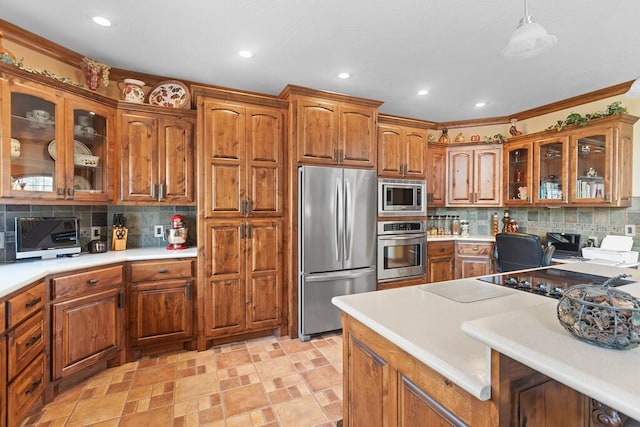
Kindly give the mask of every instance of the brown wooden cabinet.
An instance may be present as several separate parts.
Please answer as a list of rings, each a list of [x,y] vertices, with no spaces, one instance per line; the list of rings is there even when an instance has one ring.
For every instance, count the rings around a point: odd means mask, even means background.
[[[456,241],[456,264],[455,273],[456,279],[480,276],[493,274],[495,269],[493,259],[493,247],[494,243],[490,242],[480,242]]]
[[[381,102],[362,99],[290,85],[285,88],[281,96],[288,99],[290,103],[292,142],[296,147],[296,159],[298,164],[323,165],[341,165],[351,167],[375,168],[377,163],[376,134],[378,113],[377,109]]]
[[[427,204],[429,208],[436,207],[443,207],[446,203],[446,147],[442,144],[429,144],[427,148],[426,167],[427,189]]]
[[[253,220],[234,220],[206,221],[205,226],[205,247],[206,261],[203,312],[200,318],[204,321],[204,337],[199,337],[199,348],[205,347],[203,340],[240,334],[248,332],[279,328],[281,321],[283,267],[282,266],[282,219],[255,219]]]
[[[550,130],[512,138],[504,146],[505,205],[566,206],[604,206],[627,207],[631,205],[631,190],[633,147],[633,125],[639,118],[625,114],[596,120],[582,127],[576,125],[568,127],[561,131]]]
[[[154,203],[188,205],[195,204],[195,173],[193,133],[195,112],[188,110],[171,111],[167,108],[150,106],[140,106],[133,110],[129,106],[118,108],[118,133],[119,149],[118,154],[121,161],[120,172],[120,198],[123,203]]]
[[[3,94],[0,120],[6,131],[2,137],[2,152],[9,153],[0,164],[2,171],[1,196],[9,200],[37,202],[77,202],[106,203],[113,198],[114,163],[113,146],[115,139],[115,111],[110,102],[97,97],[93,100],[16,76],[7,75],[0,82]]]
[[[427,160],[427,129],[398,124],[399,118],[380,115],[378,130],[378,176],[412,179],[422,179],[426,178]]]
[[[57,387],[62,380],[72,379],[72,376],[81,377],[87,372],[91,373],[91,369],[100,366],[105,368],[112,359],[121,364],[124,359],[125,298],[122,265],[113,265],[84,271],[67,275],[58,275],[50,279],[52,336],[51,348],[52,386]]]
[[[447,206],[500,206],[502,201],[502,147],[498,145],[488,145],[482,148],[466,145],[447,147],[447,159],[448,181]]]
[[[0,406],[5,407],[5,395],[7,412],[0,410],[0,415],[3,415],[0,425],[4,425],[4,414],[7,416],[7,425],[12,426],[20,424],[32,410],[43,405],[44,390],[46,385],[44,348],[46,328],[44,310],[46,299],[46,288],[44,282],[38,282],[20,291],[1,303],[4,307],[6,303],[7,323],[7,338],[2,337],[0,354],[0,384],[1,388],[0,395],[1,401]]]
[[[7,357],[6,338],[4,335],[0,335],[0,427],[6,427],[7,409],[7,404],[6,406],[7,398],[7,378],[6,365]]]
[[[455,242],[452,240],[448,241],[435,241],[427,242],[427,282],[430,283],[451,280],[455,279]]]
[[[204,98],[199,101],[201,124],[201,140],[203,145],[205,186],[204,190],[205,217],[272,216],[281,216],[283,211],[284,183],[284,111],[280,108],[240,103],[232,103]]]
[[[174,259],[132,262],[128,264],[129,276],[129,348],[132,353],[128,360],[136,360],[149,346],[153,352],[163,348],[190,348],[193,338],[195,287],[194,283],[195,275],[194,261],[190,259]]]

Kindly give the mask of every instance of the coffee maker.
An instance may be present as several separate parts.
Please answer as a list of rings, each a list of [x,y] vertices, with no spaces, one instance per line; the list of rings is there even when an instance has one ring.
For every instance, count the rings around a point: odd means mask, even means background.
[[[170,226],[166,230],[166,238],[169,244],[166,249],[169,250],[180,250],[188,248],[186,244],[188,233],[188,228],[185,224],[184,217],[177,214],[172,217]]]

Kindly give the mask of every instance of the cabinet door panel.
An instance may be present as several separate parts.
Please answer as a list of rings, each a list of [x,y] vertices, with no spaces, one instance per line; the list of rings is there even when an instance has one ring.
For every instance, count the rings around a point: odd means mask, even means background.
[[[350,425],[373,427],[378,426],[397,425],[392,415],[393,411],[392,406],[396,405],[395,396],[389,394],[394,394],[394,387],[397,381],[395,372],[389,364],[364,344],[352,336],[349,336],[348,349],[349,354],[348,361],[348,387],[349,393],[344,398],[348,405],[348,414],[344,414],[348,417]]]
[[[405,164],[405,176],[412,179],[425,178],[426,155],[427,135],[427,131],[408,130],[404,138],[404,144],[405,150],[403,163]]]
[[[397,177],[401,176],[401,171],[400,169],[402,161],[401,155],[402,141],[401,129],[394,127],[382,126],[379,126],[378,139],[378,174],[381,176],[390,176]]]
[[[283,117],[281,110],[249,108],[247,112],[247,160],[248,178],[247,199],[250,203],[250,214],[254,216],[269,215],[282,215],[283,191]]]
[[[281,303],[282,271],[281,261],[282,257],[282,221],[253,221],[249,223],[251,228],[248,256],[249,262],[247,276],[247,302],[248,306],[247,317],[247,328],[252,329],[263,329],[278,326]]]
[[[170,280],[157,283],[152,282],[138,284],[131,287],[132,295],[132,305],[130,309],[136,316],[131,316],[132,326],[130,330],[132,341],[138,345],[157,343],[183,339],[191,339],[192,331],[192,303],[190,285],[190,281],[180,280]]]
[[[476,178],[474,203],[483,204],[499,203],[501,199],[501,172],[502,168],[501,161],[501,149],[495,149],[493,150],[479,150],[475,152],[475,176]]]
[[[466,427],[465,423],[459,419],[442,405],[402,375],[399,393],[399,426],[408,427],[415,426],[446,427],[453,426]]]
[[[193,151],[193,122],[188,120],[164,118],[161,123],[161,136],[162,140],[160,156],[162,165],[161,171],[164,175],[160,177],[160,183],[164,184],[164,189],[161,200],[176,202],[192,202],[194,198],[194,172],[195,168]]]
[[[138,116],[131,114],[122,114],[120,123],[121,147],[121,198],[126,201],[156,201],[155,194],[156,190],[154,186],[158,181],[158,167],[157,148],[158,140],[156,128],[157,120],[147,116]]]
[[[206,292],[206,296],[207,300],[206,304],[207,310],[204,314],[205,322],[205,332],[208,337],[212,337],[236,334],[243,332],[245,328],[245,302],[244,281],[229,279],[227,280],[212,280],[208,281]]]
[[[373,109],[359,108],[349,105],[342,105],[340,108],[340,121],[339,146],[342,151],[340,157],[340,162],[347,166],[366,166],[375,167],[376,163],[376,135],[375,131],[376,119]]]
[[[448,157],[449,175],[448,204],[468,204],[472,202],[473,166],[472,152],[458,152],[450,151]]]
[[[59,379],[81,370],[94,364],[100,359],[105,358],[121,349],[122,345],[122,328],[123,322],[122,313],[123,309],[120,307],[121,289],[113,289],[62,302],[54,303],[52,309],[53,330],[54,334],[52,347],[53,370],[52,374],[54,379]]]
[[[560,425],[568,427],[580,427],[584,426],[585,400],[584,396],[566,386],[555,381],[548,381],[543,383],[522,391],[518,394],[519,400],[519,418],[516,425],[525,426],[551,426]]]
[[[427,152],[427,169],[426,173],[427,183],[427,202],[429,207],[443,206],[445,205],[446,197],[446,189],[445,185],[446,179],[446,157],[444,147],[428,147]]]
[[[206,168],[205,175],[205,187],[207,191],[205,195],[206,217],[240,215],[245,195],[245,168],[244,163],[245,141],[245,107],[209,102],[204,103],[204,135],[203,135],[205,159],[203,159]]]
[[[337,126],[337,106],[330,103],[312,99],[307,99],[303,98],[298,101],[298,161],[301,162],[330,164],[337,162],[337,149],[338,145]]]

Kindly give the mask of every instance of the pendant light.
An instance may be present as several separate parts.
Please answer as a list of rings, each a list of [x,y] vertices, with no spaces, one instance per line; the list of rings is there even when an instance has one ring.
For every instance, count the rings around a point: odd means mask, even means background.
[[[535,56],[542,53],[555,45],[557,41],[556,37],[547,33],[547,31],[539,24],[535,22],[533,17],[528,12],[527,0],[524,0],[524,9],[525,15],[520,21],[518,26],[511,37],[507,45],[503,51],[503,56],[514,58],[527,58]]]

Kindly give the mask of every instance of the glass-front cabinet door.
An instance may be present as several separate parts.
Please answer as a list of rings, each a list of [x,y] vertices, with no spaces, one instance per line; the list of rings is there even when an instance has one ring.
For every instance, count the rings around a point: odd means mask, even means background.
[[[570,203],[581,203],[593,205],[595,203],[608,203],[611,199],[611,172],[612,164],[610,151],[612,146],[611,138],[612,128],[601,128],[591,129],[572,134],[570,151],[571,155],[570,182],[571,186]]]
[[[563,204],[567,202],[567,162],[569,145],[567,136],[558,138],[550,138],[534,141],[534,178],[533,199],[535,203],[540,203],[549,205],[558,204]]]
[[[521,142],[517,143],[509,143],[504,146],[504,175],[507,181],[504,191],[505,191],[504,201],[506,205],[519,205],[530,204],[533,199],[531,193],[532,189],[531,184],[533,165],[532,146],[532,142]]]
[[[57,160],[55,142],[65,136],[58,119],[64,115],[63,99],[54,91],[34,85],[13,81],[3,86],[2,116],[3,130],[3,153],[9,152],[10,156],[3,158],[3,195],[10,197],[24,197],[42,199],[56,199],[65,195],[58,195],[58,189],[65,185],[64,168],[60,166]]]
[[[110,159],[108,155],[108,141],[110,137],[114,114],[109,108],[76,98],[69,98],[66,105],[67,109],[67,128],[72,136],[67,139],[73,143],[67,143],[67,150],[66,161],[68,166],[67,170],[68,188],[72,189],[71,193],[75,200],[107,200],[111,193],[108,179],[109,173]]]
[[[2,83],[2,103],[1,107],[3,130],[2,144],[4,153],[9,152],[10,156],[3,156],[2,167],[2,197],[35,200],[68,200],[107,201],[112,189],[108,182],[108,139],[111,134],[113,112],[110,108],[69,94],[64,95],[61,91],[34,83],[11,79]]]

